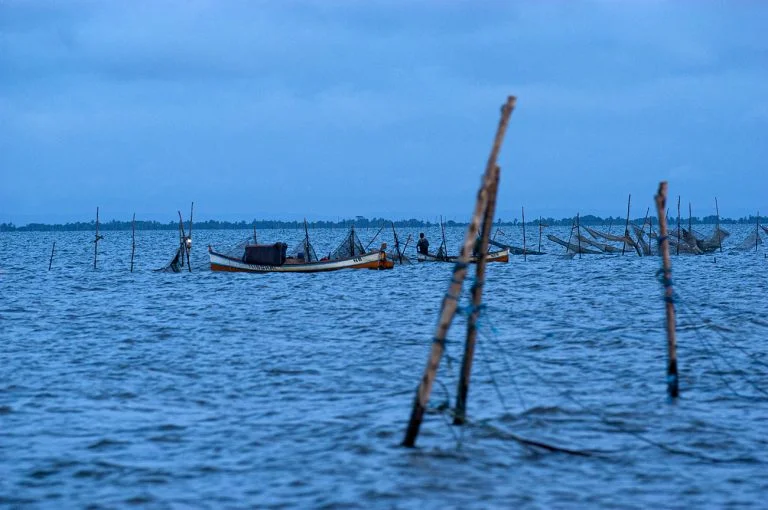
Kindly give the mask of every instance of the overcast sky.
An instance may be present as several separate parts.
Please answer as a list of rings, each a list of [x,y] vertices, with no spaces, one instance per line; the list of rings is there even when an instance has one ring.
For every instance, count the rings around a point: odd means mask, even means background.
[[[627,193],[633,194],[633,215],[643,216],[660,179],[669,179],[671,194],[693,202],[694,215],[713,214],[716,195],[723,215],[734,217],[768,210],[768,2],[662,1],[504,2],[398,1],[62,1],[0,0],[0,222],[89,221],[99,204],[103,219],[143,218],[170,221],[194,199],[199,219],[301,218],[332,219],[357,215],[433,219],[441,214],[456,221],[468,218],[505,96],[519,96],[500,161],[502,168],[499,217],[519,217],[522,204],[527,216],[624,215]]]

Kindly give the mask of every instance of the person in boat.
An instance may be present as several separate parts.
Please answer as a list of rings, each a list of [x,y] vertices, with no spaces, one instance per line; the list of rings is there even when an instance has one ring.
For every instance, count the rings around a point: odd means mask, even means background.
[[[429,242],[426,238],[423,232],[419,234],[419,240],[417,244],[417,252],[420,254],[424,254],[424,255],[428,254]]]

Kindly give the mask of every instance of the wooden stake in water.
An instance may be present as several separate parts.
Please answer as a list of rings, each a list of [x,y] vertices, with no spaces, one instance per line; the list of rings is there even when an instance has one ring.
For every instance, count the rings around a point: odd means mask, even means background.
[[[627,241],[629,238],[629,220],[630,210],[631,198],[631,194],[629,194],[628,200],[627,213],[625,227],[625,233],[624,235],[625,239],[624,243],[622,247],[622,255],[624,255],[626,246],[627,245]]]
[[[580,227],[580,213],[577,213],[576,220],[577,237],[579,254],[579,258],[581,258],[582,252],[581,242]]]
[[[718,204],[717,197],[715,197],[716,209],[716,216],[717,220],[716,227],[716,234],[718,237],[719,250],[721,254],[722,252],[722,240],[720,232],[720,225],[719,221],[720,221]]]
[[[669,244],[666,220],[662,214],[666,203],[667,191],[667,182],[663,180],[660,184],[655,200],[660,219],[660,225],[659,248],[662,252],[664,296],[666,313],[666,322],[668,353],[667,376],[668,392],[670,397],[675,398],[679,396],[678,372],[677,363],[675,329],[675,318],[674,295],[671,277],[671,261],[669,253]]]
[[[542,229],[543,231],[542,223],[542,219],[540,216],[539,223],[539,231],[538,250],[540,254],[541,252]]]
[[[98,242],[104,237],[99,234],[99,208],[97,205],[96,218],[95,232],[94,247],[94,262],[93,266],[96,270],[97,264]]]
[[[758,241],[760,240],[759,233],[759,217],[760,219],[759,211],[757,211],[756,224],[755,248],[756,254],[758,250]]]
[[[184,224],[182,216],[180,211],[177,211],[180,219],[179,227],[180,231],[180,238],[181,260],[181,264],[183,268],[185,257],[187,261],[187,265],[189,265],[189,259],[187,251],[187,236],[184,228]],[[191,269],[188,270],[191,272]]]
[[[133,272],[134,265],[135,243],[135,213],[133,214],[132,225],[132,248],[131,255],[130,272]]]
[[[565,253],[567,254],[569,251],[573,251],[571,249],[571,243],[573,232],[575,228],[575,218],[573,219],[571,227],[568,240],[566,247]]]
[[[458,425],[464,424],[466,417],[466,406],[477,333],[477,325],[482,297],[486,264],[486,257],[496,204],[496,198],[500,173],[500,169],[496,165],[487,194],[487,203],[482,224],[480,236],[481,249],[477,263],[475,280],[471,288],[472,307],[468,318],[464,352],[457,392],[456,407],[453,424]]]
[[[689,232],[692,236],[693,235],[692,226],[692,209],[690,201],[689,203],[689,220],[688,224],[689,228]]]
[[[192,202],[191,205],[189,225],[189,233],[185,240],[185,250],[186,254],[188,271],[191,272],[191,264],[190,259],[192,244],[192,236],[193,218],[193,214],[194,202]]]
[[[501,116],[491,151],[481,183],[471,220],[466,233],[462,249],[459,255],[459,261],[454,267],[452,278],[442,304],[438,323],[433,338],[429,358],[415,396],[404,440],[402,444],[407,447],[414,447],[430,397],[433,384],[444,350],[445,340],[457,308],[464,280],[468,270],[468,261],[480,227],[481,218],[486,212],[493,175],[496,170],[496,163],[511,114],[515,106],[516,98],[510,95],[501,111]]]
[[[49,263],[49,271],[50,271],[52,266],[52,262],[54,255],[55,246],[56,242],[54,240],[52,247]]]
[[[524,261],[527,261],[526,246],[526,237],[525,224],[524,207],[521,208],[522,212],[523,236],[523,249]]]

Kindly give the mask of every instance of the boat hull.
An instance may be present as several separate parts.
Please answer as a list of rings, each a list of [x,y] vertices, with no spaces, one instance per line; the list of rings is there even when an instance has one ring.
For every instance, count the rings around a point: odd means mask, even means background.
[[[418,254],[416,259],[420,262],[443,262],[454,263],[459,262],[459,256],[450,256],[446,258],[428,254]],[[507,263],[509,260],[509,252],[508,248],[503,250],[494,252],[489,252],[486,256],[486,262],[494,262]],[[475,256],[471,256],[468,261],[470,263],[478,263],[479,258]]]
[[[248,264],[240,260],[217,253],[209,248],[211,271],[260,273],[311,273],[333,271],[347,269],[392,269],[394,264],[388,260],[385,252],[372,252],[360,256],[337,260],[328,260],[297,264],[288,263],[278,266]]]

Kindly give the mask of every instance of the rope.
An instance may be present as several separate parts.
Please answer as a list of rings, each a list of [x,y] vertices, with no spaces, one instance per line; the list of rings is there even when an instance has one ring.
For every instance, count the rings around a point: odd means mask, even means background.
[[[538,374],[538,373],[523,363],[518,363],[518,365],[525,369],[541,382],[553,389],[561,396],[569,400],[575,404],[585,412],[597,418],[604,424],[624,434],[630,435],[643,442],[658,448],[671,454],[687,456],[714,463],[738,462],[741,459],[725,459],[709,456],[686,450],[678,449],[651,439],[638,432],[627,429],[610,421],[601,413],[591,409],[567,392],[560,390],[557,386]],[[506,352],[498,341],[496,346],[504,357],[507,357]],[[488,341],[495,341],[496,339],[484,334],[483,335]]]
[[[754,397],[749,397],[741,394],[733,388],[722,373],[720,368],[715,361],[714,356],[718,357],[734,371],[741,371],[733,363],[707,340],[705,335],[700,335],[696,337],[703,343],[705,347],[713,356],[711,360],[718,376],[733,394],[738,397],[747,400],[754,400]],[[754,359],[751,353],[739,346],[723,335],[717,335],[728,343],[741,351],[754,362],[765,366],[765,363]],[[744,382],[755,390],[763,395],[768,397],[768,392],[762,388],[749,377],[741,376]],[[699,319],[703,323],[704,319],[680,300],[682,305],[688,313]],[[705,330],[707,332],[712,330]]]

